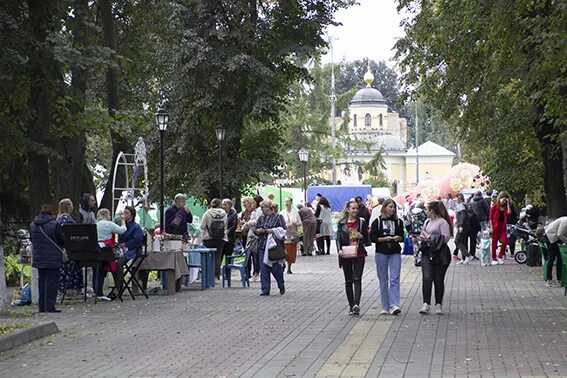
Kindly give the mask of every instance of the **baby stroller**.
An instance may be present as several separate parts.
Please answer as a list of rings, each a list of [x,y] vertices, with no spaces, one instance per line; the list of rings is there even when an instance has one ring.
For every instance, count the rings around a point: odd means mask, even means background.
[[[518,239],[520,239],[520,243],[521,245],[520,250],[515,253],[514,258],[517,263],[521,264],[525,264],[528,259],[528,251],[532,250],[536,251],[539,256],[539,243],[533,230],[532,230],[524,224],[518,224],[514,226],[513,231]]]

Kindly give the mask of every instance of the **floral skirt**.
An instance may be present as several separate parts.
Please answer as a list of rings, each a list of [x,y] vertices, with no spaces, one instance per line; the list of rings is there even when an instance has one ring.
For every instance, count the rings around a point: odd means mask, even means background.
[[[82,289],[83,285],[83,274],[82,270],[78,265],[71,261],[67,261],[64,265],[60,270],[59,290],[62,291],[66,289],[74,290],[78,291]]]

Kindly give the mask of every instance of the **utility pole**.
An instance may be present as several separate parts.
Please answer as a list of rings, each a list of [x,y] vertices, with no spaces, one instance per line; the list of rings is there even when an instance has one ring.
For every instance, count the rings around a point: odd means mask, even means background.
[[[419,181],[419,143],[418,139],[419,135],[418,129],[419,131],[419,126],[418,105],[418,100],[416,95],[416,123],[415,127],[416,149],[416,186],[418,185]]]
[[[329,35],[329,43],[331,55],[331,92],[330,96],[331,106],[331,132],[333,152],[332,159],[332,184],[336,186],[336,158],[334,152],[336,145],[336,121],[335,117],[336,113],[335,107],[336,103],[335,82],[334,66],[333,43],[333,39]]]

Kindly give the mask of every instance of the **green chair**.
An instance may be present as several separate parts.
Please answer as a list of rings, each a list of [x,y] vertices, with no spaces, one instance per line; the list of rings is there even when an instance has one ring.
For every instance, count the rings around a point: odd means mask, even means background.
[[[565,288],[564,295],[567,296],[567,244],[560,244],[559,247],[560,253],[562,260],[562,283]]]

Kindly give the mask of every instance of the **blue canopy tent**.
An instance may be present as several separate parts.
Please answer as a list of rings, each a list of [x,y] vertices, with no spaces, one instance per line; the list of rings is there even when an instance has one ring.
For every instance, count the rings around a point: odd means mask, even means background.
[[[331,205],[332,211],[342,211],[346,203],[352,198],[359,196],[365,200],[367,195],[372,193],[372,187],[368,185],[348,186],[342,185],[327,185],[323,186],[309,186],[307,192],[307,200],[312,203],[317,193],[319,193],[326,197]]]

